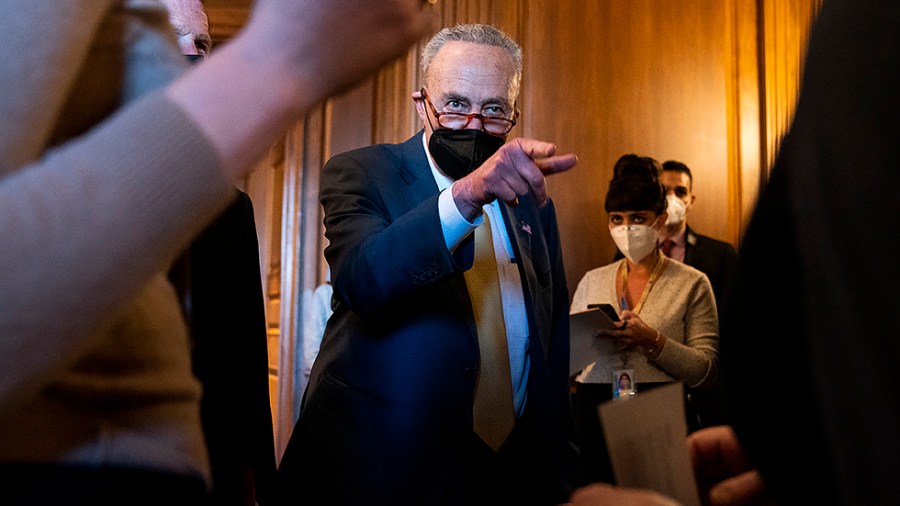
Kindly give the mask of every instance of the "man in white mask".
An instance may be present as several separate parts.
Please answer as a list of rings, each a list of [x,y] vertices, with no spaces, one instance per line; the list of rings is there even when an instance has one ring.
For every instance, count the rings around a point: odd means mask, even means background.
[[[736,250],[731,244],[697,233],[688,226],[687,218],[696,198],[692,190],[692,172],[683,162],[671,160],[663,163],[659,179],[667,191],[667,209],[668,217],[659,237],[659,245],[669,258],[683,262],[705,273],[709,279],[721,311],[721,306],[727,294],[729,282],[736,264]]]
[[[697,269],[706,274],[710,281],[717,304],[720,322],[734,270],[737,265],[737,256],[735,248],[729,243],[696,233],[688,226],[687,218],[697,196],[692,192],[692,172],[683,162],[670,160],[663,163],[659,179],[667,193],[667,207],[668,217],[659,237],[659,246],[669,258],[680,261]],[[692,393],[692,399],[699,413],[702,425],[706,426],[724,423],[718,401],[711,399],[709,393]]]
[[[683,162],[671,160],[661,164],[659,180],[666,190],[667,217],[663,227],[659,227],[656,244],[668,257],[694,267],[707,275],[713,288],[719,308],[719,316],[723,314],[721,308],[725,300],[736,263],[736,249],[729,243],[696,233],[687,223],[687,217],[696,197],[692,190],[692,172]],[[622,248],[617,241],[617,249],[614,260],[624,258]]]

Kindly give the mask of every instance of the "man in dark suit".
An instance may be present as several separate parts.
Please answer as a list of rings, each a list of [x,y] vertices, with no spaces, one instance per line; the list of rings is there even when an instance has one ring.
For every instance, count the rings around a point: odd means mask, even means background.
[[[671,160],[663,163],[660,180],[667,190],[668,210],[669,215],[664,229],[665,235],[660,238],[660,246],[667,256],[691,266],[706,274],[710,281],[716,301],[720,323],[737,264],[737,252],[731,244],[696,233],[688,226],[687,216],[696,198],[692,188],[692,174],[689,168],[682,162]],[[699,418],[698,426],[709,426],[727,423],[722,407],[723,395],[721,384],[717,384],[711,391],[690,391],[691,405]]]
[[[723,378],[728,391],[735,432],[779,504],[883,505],[900,503],[900,366],[900,318],[896,293],[900,278],[900,263],[896,260],[900,217],[895,181],[900,148],[900,3],[888,0],[831,0],[824,2],[810,36],[802,86],[791,129],[783,139],[771,176],[759,199],[743,239],[735,289],[724,324],[735,339],[722,342]],[[775,325],[772,318],[760,315],[760,305],[785,315]]]
[[[663,163],[659,181],[665,186],[667,193],[669,217],[666,224],[664,237],[660,237],[660,244],[669,257],[683,262],[705,273],[709,279],[717,302],[721,305],[727,297],[736,264],[736,250],[731,244],[702,235],[697,233],[688,226],[687,217],[696,197],[692,189],[692,173],[684,163],[671,160]],[[670,249],[665,241],[673,241]],[[719,307],[719,315],[723,314]]]
[[[546,193],[544,176],[575,166],[575,155],[554,156],[554,145],[523,137],[504,142],[517,117],[516,101],[521,73],[521,49],[498,29],[483,25],[464,25],[442,30],[427,44],[422,57],[424,87],[412,94],[425,129],[402,144],[373,146],[337,155],[323,169],[321,192],[335,302],[301,407],[300,416],[279,468],[279,488],[284,504],[381,505],[536,504],[564,504],[576,482],[578,459],[572,443],[572,423],[568,392],[568,295],[554,208]],[[474,288],[470,276],[485,274],[495,277],[499,292]],[[479,400],[485,388],[504,384],[507,390],[482,407]],[[483,331],[488,316],[501,320],[502,330]]]
[[[177,261],[170,274],[179,293],[192,341],[192,370],[202,385],[201,421],[209,457],[212,480],[208,506],[265,506],[271,493],[276,471],[273,426],[269,393],[267,336],[258,244],[252,201],[246,193],[235,189],[235,201],[205,229]],[[182,52],[192,64],[200,63],[209,53],[212,47],[207,16],[200,0],[164,0]]]
[[[275,460],[272,418],[269,394],[266,328],[257,239],[252,203],[248,195],[237,190],[236,201],[192,243],[187,258],[189,265],[189,321],[193,346],[192,352],[193,370],[203,386],[201,405],[201,419],[210,459],[213,482],[210,505],[266,505],[275,476]]]

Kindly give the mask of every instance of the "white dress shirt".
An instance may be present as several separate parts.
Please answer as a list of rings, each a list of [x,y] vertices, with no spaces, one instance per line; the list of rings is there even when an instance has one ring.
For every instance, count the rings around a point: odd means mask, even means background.
[[[502,309],[506,328],[515,411],[520,417],[525,404],[527,389],[528,370],[530,358],[528,354],[528,325],[522,281],[498,200],[482,207],[495,225],[491,227],[500,283]],[[451,253],[483,220],[483,216],[477,217],[474,223],[468,221],[461,214],[452,197],[452,180],[438,169],[429,152],[423,135],[423,145],[433,175],[441,194],[439,198],[439,211],[445,243]]]

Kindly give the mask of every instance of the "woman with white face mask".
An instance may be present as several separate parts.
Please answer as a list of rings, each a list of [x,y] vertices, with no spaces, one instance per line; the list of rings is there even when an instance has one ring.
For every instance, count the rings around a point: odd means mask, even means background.
[[[705,274],[680,262],[671,261],[658,249],[657,238],[667,219],[666,191],[658,179],[660,164],[652,158],[629,154],[621,157],[616,164],[605,200],[609,231],[616,245],[625,258],[587,272],[578,284],[571,307],[571,313],[586,311],[590,305],[607,303],[618,309],[620,321],[618,330],[599,330],[597,339],[615,339],[616,354],[603,356],[577,374],[574,398],[578,436],[588,481],[614,482],[596,408],[599,403],[612,399],[616,380],[623,371],[629,371],[637,395],[648,389],[678,381],[694,388],[709,388],[717,379],[718,321],[712,290]],[[697,428],[694,420],[688,408],[688,429]]]

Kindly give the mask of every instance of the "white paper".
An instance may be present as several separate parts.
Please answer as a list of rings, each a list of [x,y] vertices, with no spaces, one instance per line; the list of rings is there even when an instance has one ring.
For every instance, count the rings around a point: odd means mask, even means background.
[[[616,481],[621,486],[651,489],[677,500],[686,506],[701,506],[686,441],[687,431],[685,418],[683,385],[677,381],[642,393],[638,382],[637,393],[634,397],[618,399],[600,404],[598,410],[602,424]]]
[[[616,329],[614,322],[602,311],[598,309],[591,309],[583,312],[575,313],[570,315],[570,375],[577,373],[590,364],[600,359],[607,360],[615,354],[614,340],[610,338],[601,338],[595,337],[598,330],[605,329]]]

